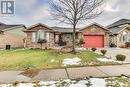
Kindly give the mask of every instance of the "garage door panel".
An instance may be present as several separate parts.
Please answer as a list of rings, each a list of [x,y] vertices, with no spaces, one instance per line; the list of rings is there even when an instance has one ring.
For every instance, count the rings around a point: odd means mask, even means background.
[[[101,48],[104,47],[104,35],[84,35],[84,38],[85,42],[84,47],[88,48],[97,47]]]

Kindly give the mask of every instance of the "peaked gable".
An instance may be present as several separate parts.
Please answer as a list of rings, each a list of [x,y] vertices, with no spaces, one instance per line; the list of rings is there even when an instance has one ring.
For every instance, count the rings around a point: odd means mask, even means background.
[[[97,26],[101,28],[106,31],[108,31],[110,30],[101,25],[97,23],[93,23],[91,24],[90,24],[86,26],[85,27],[80,29],[80,31],[84,30],[85,29],[93,26]]]
[[[24,31],[26,32],[31,31],[36,31],[40,29],[45,29],[47,31],[53,31],[50,27],[44,24],[40,23],[33,25],[27,28],[28,29]]]

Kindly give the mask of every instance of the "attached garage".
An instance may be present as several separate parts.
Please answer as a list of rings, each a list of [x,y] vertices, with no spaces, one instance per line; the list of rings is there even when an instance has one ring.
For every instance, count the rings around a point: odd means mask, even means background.
[[[85,42],[84,47],[87,48],[94,48],[92,47],[98,48],[102,48],[110,46],[109,45],[109,35],[110,31],[103,26],[99,24],[95,23],[94,23],[92,24],[91,24],[85,27],[80,30],[82,33],[82,38],[83,38]]]
[[[84,47],[86,48],[90,48],[94,47],[99,48],[103,48],[104,46],[104,35],[84,35],[84,40],[85,42]]]

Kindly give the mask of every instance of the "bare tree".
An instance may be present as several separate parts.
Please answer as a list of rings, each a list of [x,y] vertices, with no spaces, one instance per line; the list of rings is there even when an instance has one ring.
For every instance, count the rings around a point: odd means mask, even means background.
[[[73,29],[73,44],[72,49],[73,47],[72,51],[75,55],[76,52],[75,47],[75,38],[77,25],[80,23],[84,23],[82,22],[89,20],[87,19],[92,19],[96,17],[102,13],[102,8],[101,8],[103,4],[103,0],[51,0],[50,3],[51,9],[51,13],[54,19],[64,23],[72,25]]]

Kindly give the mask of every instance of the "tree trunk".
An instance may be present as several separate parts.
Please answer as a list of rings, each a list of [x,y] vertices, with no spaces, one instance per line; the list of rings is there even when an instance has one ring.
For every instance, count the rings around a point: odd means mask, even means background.
[[[41,49],[43,48],[42,44],[43,45],[41,42]]]
[[[75,55],[76,54],[75,45],[75,39],[76,31],[76,27],[77,26],[73,25],[73,40],[72,51]]]

